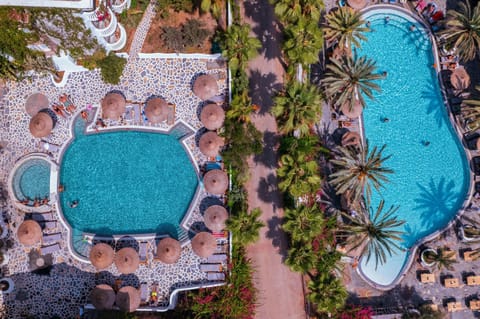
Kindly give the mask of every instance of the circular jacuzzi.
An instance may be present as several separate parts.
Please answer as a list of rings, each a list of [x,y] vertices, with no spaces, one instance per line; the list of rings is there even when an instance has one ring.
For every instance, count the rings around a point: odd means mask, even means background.
[[[40,155],[30,155],[20,160],[15,166],[10,177],[11,193],[15,201],[27,206],[35,206],[35,202],[39,201],[39,205],[44,205],[49,198],[50,194],[50,184],[52,168],[52,163],[46,156]]]

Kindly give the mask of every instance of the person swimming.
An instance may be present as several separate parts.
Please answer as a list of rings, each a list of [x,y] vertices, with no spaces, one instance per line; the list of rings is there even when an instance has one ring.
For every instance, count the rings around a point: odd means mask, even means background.
[[[382,117],[381,120],[383,123],[386,123],[390,121],[389,118],[385,117]]]
[[[75,200],[71,202],[70,201],[69,206],[72,208],[76,208],[78,206],[79,202],[79,200]]]
[[[423,139],[422,144],[425,146],[429,146],[430,145],[430,141],[424,140]]]

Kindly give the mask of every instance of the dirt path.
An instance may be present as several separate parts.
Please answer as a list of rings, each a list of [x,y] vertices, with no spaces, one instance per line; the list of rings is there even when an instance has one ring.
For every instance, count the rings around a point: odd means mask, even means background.
[[[287,241],[285,235],[280,229],[281,219],[283,215],[281,196],[277,188],[277,179],[275,170],[278,160],[275,149],[278,143],[277,127],[274,118],[268,113],[272,104],[272,95],[282,88],[284,70],[280,62],[280,41],[281,35],[276,26],[272,7],[268,4],[268,0],[250,0],[244,2],[243,20],[252,26],[252,31],[262,42],[263,46],[260,56],[251,61],[249,70],[251,91],[253,102],[261,107],[259,114],[252,117],[252,121],[258,129],[264,133],[264,150],[260,155],[249,160],[251,177],[247,186],[249,207],[253,208],[260,207],[263,213],[262,218],[266,225],[260,232],[260,240],[248,248],[248,255],[252,260],[255,270],[255,283],[259,293],[259,305],[257,309],[256,318],[261,319],[287,319],[306,318],[304,307],[304,294],[301,276],[297,273],[292,272],[283,264],[287,251]]]

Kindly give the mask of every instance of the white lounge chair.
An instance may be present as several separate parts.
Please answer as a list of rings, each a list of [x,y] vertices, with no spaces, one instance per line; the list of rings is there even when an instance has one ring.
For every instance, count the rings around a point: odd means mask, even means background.
[[[208,272],[218,272],[222,271],[222,265],[218,263],[216,264],[200,264],[199,267],[201,271]]]
[[[42,148],[46,151],[51,152],[58,152],[60,150],[60,146],[46,142],[47,141],[41,141],[40,144]]]
[[[220,262],[222,263],[227,261],[227,255],[225,254],[213,254],[207,258],[207,262],[210,263]]]
[[[140,296],[141,304],[146,304],[149,296],[148,284],[144,282],[140,284]]]
[[[211,281],[224,281],[225,279],[225,274],[222,272],[211,272],[207,273],[207,279]]]
[[[55,221],[39,221],[39,224],[45,229],[51,229],[56,228],[57,224],[57,222]]]
[[[48,221],[51,220],[55,220],[55,219],[52,213],[32,213],[32,219],[38,222]]]
[[[50,254],[55,252],[61,249],[59,242],[49,246],[41,247],[40,250],[42,255]]]
[[[43,244],[48,244],[53,243],[57,241],[61,240],[61,233],[55,233],[53,234],[43,234],[42,241]]]

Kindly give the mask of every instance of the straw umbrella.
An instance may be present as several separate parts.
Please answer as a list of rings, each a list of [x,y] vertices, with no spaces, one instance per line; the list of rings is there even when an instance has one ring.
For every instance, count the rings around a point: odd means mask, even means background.
[[[209,130],[216,130],[222,126],[225,119],[225,113],[224,109],[220,106],[212,103],[213,104],[208,104],[202,108],[200,118],[203,125]]]
[[[347,0],[348,5],[352,8],[358,10],[360,10],[364,8],[367,4],[367,0]]]
[[[115,264],[119,272],[123,274],[127,274],[134,273],[138,269],[140,260],[139,261],[139,256],[135,249],[130,247],[121,248],[117,253],[115,257]]]
[[[123,95],[119,93],[110,92],[103,98],[101,102],[102,112],[104,118],[112,119],[117,120],[126,110],[126,101]]]
[[[216,232],[220,232],[226,227],[225,223],[228,218],[228,213],[226,209],[222,206],[218,205],[213,205],[209,207],[208,207],[204,214],[204,220],[205,224],[211,231]]]
[[[363,109],[361,104],[359,100],[356,100],[354,104],[353,109],[351,110],[348,102],[344,103],[340,108],[341,112],[346,116],[351,119],[355,119],[359,117],[362,113]]]
[[[115,302],[116,296],[114,291],[112,287],[106,284],[100,284],[93,289],[90,294],[90,298],[93,305],[97,310],[102,310],[111,309]]]
[[[51,116],[45,112],[38,112],[36,115],[31,118],[30,122],[29,127],[31,134],[35,137],[40,138],[48,136],[51,132],[53,128],[54,124],[53,120]]]
[[[204,176],[203,181],[206,191],[212,194],[219,195],[224,194],[228,187],[228,177],[227,173],[223,171],[218,169],[214,169],[207,172]]]
[[[49,104],[49,101],[47,97],[43,94],[39,93],[37,93],[30,95],[27,99],[25,105],[25,109],[27,113],[31,116],[33,116],[39,112],[41,110],[45,108],[48,108]]]
[[[463,90],[467,89],[470,85],[470,77],[464,67],[459,67],[453,71],[450,77],[451,83],[453,87],[457,90]]]
[[[27,246],[36,244],[37,243],[41,241],[42,235],[42,230],[40,225],[36,221],[32,220],[25,220],[19,227],[17,231],[17,235],[18,239],[22,244]]]
[[[211,157],[218,155],[220,147],[224,145],[223,139],[220,137],[214,132],[210,131],[202,135],[199,141],[199,147],[201,152],[205,155]]]
[[[161,240],[160,240],[157,246],[157,258],[164,263],[168,264],[172,264],[177,262],[180,257],[181,253],[181,246],[179,241],[169,237],[167,237]]]
[[[145,114],[149,122],[156,123],[160,123],[167,120],[169,109],[167,102],[164,99],[156,97],[149,100],[146,105],[145,110]]]
[[[99,269],[104,269],[109,267],[113,263],[114,257],[114,252],[113,248],[109,245],[105,243],[99,243],[92,247],[89,256],[89,258],[93,266]]]
[[[116,304],[122,311],[129,312],[134,312],[140,305],[141,300],[140,291],[134,287],[128,286],[120,288],[116,296]]]
[[[192,248],[194,252],[194,253],[203,258],[207,258],[215,252],[217,247],[217,243],[215,238],[211,233],[207,232],[200,232],[195,235],[191,242]]]
[[[218,91],[218,85],[214,77],[210,75],[200,75],[195,81],[193,86],[193,90],[194,94],[202,100],[206,100],[216,95]]]

